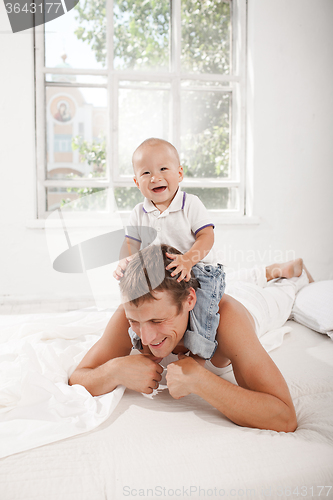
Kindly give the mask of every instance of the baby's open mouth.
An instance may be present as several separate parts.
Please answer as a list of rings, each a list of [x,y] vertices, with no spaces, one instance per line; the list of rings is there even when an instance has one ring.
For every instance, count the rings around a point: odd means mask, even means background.
[[[159,186],[161,187],[157,187],[152,189],[153,191],[153,192],[157,193],[162,192],[166,189],[166,186]]]

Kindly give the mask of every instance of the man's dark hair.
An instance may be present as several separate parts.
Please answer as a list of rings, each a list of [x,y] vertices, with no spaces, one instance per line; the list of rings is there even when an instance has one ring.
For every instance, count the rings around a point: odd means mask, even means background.
[[[160,245],[151,245],[136,253],[128,264],[123,277],[120,281],[120,291],[125,300],[131,302],[137,307],[144,301],[157,300],[153,292],[168,291],[178,309],[179,314],[182,310],[182,305],[190,293],[190,288],[197,290],[200,286],[192,271],[190,280],[187,283],[184,279],[180,282],[177,281],[178,275],[171,277],[174,268],[166,271],[166,267],[173,261],[166,256],[166,253],[177,254],[181,254],[181,252],[175,248],[164,244]]]

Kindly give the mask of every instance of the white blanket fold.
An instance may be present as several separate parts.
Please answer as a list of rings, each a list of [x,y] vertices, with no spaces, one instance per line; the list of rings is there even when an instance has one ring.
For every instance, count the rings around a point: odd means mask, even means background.
[[[68,387],[68,378],[88,350],[101,336],[112,313],[82,310],[68,313],[41,315],[0,316],[0,458],[66,438],[94,429],[107,419],[116,407],[124,392],[125,387],[119,386],[111,393],[98,397],[92,397],[84,387],[77,385]],[[268,352],[282,344],[283,336],[291,328],[285,327],[267,334],[260,339]]]
[[[119,402],[124,392],[124,387],[118,387],[111,393],[98,397],[92,397],[84,387],[78,385],[68,386],[68,378],[85,354],[101,335],[110,317],[110,312],[99,313],[86,311],[77,311],[63,314],[43,315],[0,316],[0,458],[63,439],[94,429],[107,419]]]

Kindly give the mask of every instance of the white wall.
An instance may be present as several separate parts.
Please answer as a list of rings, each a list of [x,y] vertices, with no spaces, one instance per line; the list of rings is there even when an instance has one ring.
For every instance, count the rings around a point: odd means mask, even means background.
[[[248,261],[243,264],[248,267],[253,256],[266,264],[276,257],[302,256],[316,279],[333,279],[333,64],[333,2],[329,0],[248,0],[248,124],[247,159],[250,172],[249,186],[250,196],[253,200],[253,214],[259,216],[262,222],[257,226],[219,228],[218,240],[220,249],[226,246],[226,261],[231,263],[242,258]]]
[[[32,30],[12,34],[3,2],[0,6],[0,165],[1,173],[0,198],[0,297],[5,298],[45,297],[56,298],[60,296],[79,295],[90,295],[90,288],[84,275],[65,275],[53,271],[48,254],[44,230],[27,229],[26,221],[36,218],[35,144],[34,129],[34,63]]]
[[[256,259],[264,263],[294,256],[303,256],[316,279],[333,279],[333,196],[333,83],[332,72],[333,50],[333,0],[248,0],[248,143],[247,148],[249,199],[253,199],[252,213],[262,221],[258,225],[217,226],[216,235],[221,260],[234,268],[236,260],[248,268]],[[33,58],[33,39],[30,31],[12,34],[3,3],[0,3],[0,166],[1,170],[0,223],[0,297],[27,299],[32,296],[51,298],[88,296],[92,293],[85,275],[66,275],[53,272],[48,254],[44,230],[26,228],[26,221],[35,217],[34,89]]]

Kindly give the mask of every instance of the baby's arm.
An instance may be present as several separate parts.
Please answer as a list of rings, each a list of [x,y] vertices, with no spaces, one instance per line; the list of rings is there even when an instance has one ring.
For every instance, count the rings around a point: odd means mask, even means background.
[[[128,263],[131,259],[132,255],[139,251],[141,244],[140,242],[131,238],[125,237],[123,244],[120,251],[120,259],[117,267],[112,276],[118,280],[123,276],[123,272],[126,268]]]
[[[200,230],[196,235],[196,240],[189,251],[182,255],[174,254],[165,254],[174,261],[165,268],[168,270],[172,268],[176,268],[172,271],[171,276],[174,276],[181,272],[181,274],[177,280],[179,282],[185,278],[185,281],[189,281],[190,277],[191,269],[194,265],[203,259],[210,251],[214,243],[214,235],[213,226],[209,226]]]

